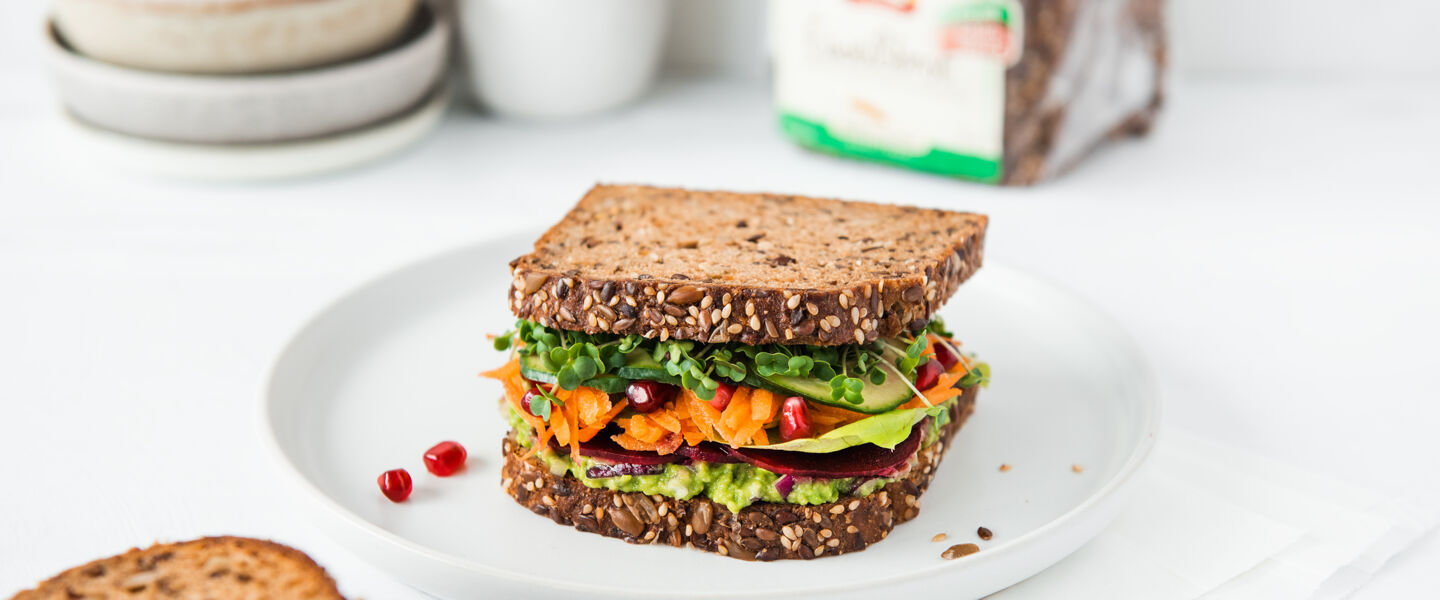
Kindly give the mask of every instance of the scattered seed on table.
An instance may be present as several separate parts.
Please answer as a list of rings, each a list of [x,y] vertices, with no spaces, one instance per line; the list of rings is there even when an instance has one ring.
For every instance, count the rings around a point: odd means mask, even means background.
[[[1008,464],[1001,464],[999,467],[999,471],[1003,472],[1007,472],[1011,470],[1011,466]]]
[[[935,534],[932,538],[932,542],[940,542],[946,540],[949,536],[944,532]]]
[[[982,526],[978,528],[977,533],[978,537],[982,540],[986,541],[991,540],[993,536],[993,532],[987,528]]]
[[[1077,464],[1072,464],[1072,471],[1075,473],[1081,473],[1085,470],[1084,469],[1083,467]]]
[[[950,560],[976,553],[980,550],[977,545],[972,543],[954,545],[945,550],[941,556],[945,559]]]

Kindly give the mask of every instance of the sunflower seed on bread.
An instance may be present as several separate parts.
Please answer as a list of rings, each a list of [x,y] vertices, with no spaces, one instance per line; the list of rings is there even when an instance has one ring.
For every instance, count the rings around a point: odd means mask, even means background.
[[[509,305],[515,316],[562,329],[712,342],[836,345],[870,341],[924,326],[957,288],[981,266],[987,218],[978,214],[786,195],[732,193],[625,185],[598,185],[535,243],[534,251],[513,261]]]

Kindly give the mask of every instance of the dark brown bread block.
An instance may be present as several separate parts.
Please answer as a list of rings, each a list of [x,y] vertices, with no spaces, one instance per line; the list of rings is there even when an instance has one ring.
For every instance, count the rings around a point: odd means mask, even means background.
[[[521,505],[560,524],[637,544],[666,544],[677,547],[689,546],[744,560],[810,559],[859,551],[885,538],[895,525],[917,517],[920,507],[919,496],[927,489],[952,438],[972,412],[979,387],[967,389],[951,409],[952,421],[943,429],[939,441],[919,451],[919,462],[907,476],[865,497],[843,497],[833,503],[814,505],[758,503],[742,509],[738,515],[702,496],[685,501],[658,495],[623,493],[587,487],[569,475],[555,476],[537,459],[521,459],[522,449],[510,435],[503,442],[502,487]]]
[[[134,599],[201,598],[214,600],[343,600],[334,581],[323,569],[302,552],[273,542],[237,537],[210,537],[191,541],[154,545],[144,550],[138,549],[73,568],[39,584],[35,589],[19,592],[12,600]]]
[[[959,286],[981,266],[987,217],[979,214],[783,195],[734,193],[602,184],[592,189],[567,215],[536,242],[534,251],[513,261],[509,305],[516,316],[563,329],[702,341],[833,345],[871,341],[923,326]]]
[[[1112,137],[1145,135],[1162,105],[1167,52],[1162,0],[1023,0],[1025,43],[1020,61],[1006,71],[1003,184],[1029,185],[1065,171],[1092,149],[1104,141],[1104,136],[1065,139],[1067,121],[1094,122]],[[1112,103],[1117,90],[1137,82],[1124,82],[1120,58],[1142,57],[1154,68],[1143,90],[1126,89],[1126,95],[1139,91],[1147,99],[1137,109],[1114,120],[1107,102],[1096,102],[1094,98],[1108,94]],[[1116,54],[1097,53],[1097,38],[1116,39]],[[1057,148],[1063,143],[1085,151],[1057,157]],[[1120,10],[1109,10],[1118,2]]]

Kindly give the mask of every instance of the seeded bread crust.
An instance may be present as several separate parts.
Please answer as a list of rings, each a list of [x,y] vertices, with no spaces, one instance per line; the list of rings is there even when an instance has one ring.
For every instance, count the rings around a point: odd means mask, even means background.
[[[920,509],[919,496],[927,489],[953,436],[972,412],[978,387],[969,388],[950,409],[952,420],[942,431],[939,441],[919,450],[919,461],[906,476],[863,498],[847,495],[832,503],[816,505],[758,503],[742,509],[738,515],[700,495],[689,500],[587,487],[568,474],[555,476],[537,459],[522,459],[523,448],[510,435],[501,443],[506,461],[502,470],[502,487],[522,506],[559,524],[637,544],[666,544],[678,547],[688,546],[744,560],[810,559],[859,551],[885,538],[895,525],[916,518]]]
[[[102,559],[67,570],[29,590],[19,592],[11,600],[66,600],[120,598],[140,600],[171,598],[206,598],[212,600],[343,600],[334,581],[322,568],[300,550],[272,542],[238,537],[209,537],[191,541],[154,545],[145,549],[132,549],[123,554]]]
[[[955,290],[981,266],[987,217],[975,214],[794,196],[698,191],[670,188],[598,185],[535,243],[535,251],[511,262],[510,307],[515,316],[566,330],[636,334],[662,340],[672,338],[714,343],[839,345],[866,342],[923,327]]]

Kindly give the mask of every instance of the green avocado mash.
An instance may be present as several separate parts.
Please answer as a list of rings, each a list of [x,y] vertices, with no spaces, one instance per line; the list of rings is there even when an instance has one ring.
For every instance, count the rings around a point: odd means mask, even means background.
[[[624,475],[592,479],[585,474],[590,467],[604,462],[581,456],[577,462],[568,455],[546,448],[536,454],[555,475],[567,473],[589,487],[667,496],[684,500],[703,495],[735,512],[757,502],[804,504],[822,504],[832,502],[845,494],[868,496],[896,478],[868,478],[852,491],[856,478],[821,479],[797,478],[789,496],[782,497],[774,485],[780,476],[770,471],[747,464],[696,463],[689,465],[665,464],[663,472],[652,475]],[[530,428],[513,409],[506,407],[507,418],[521,445],[528,448],[534,443]]]

